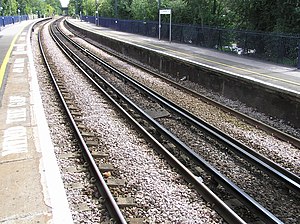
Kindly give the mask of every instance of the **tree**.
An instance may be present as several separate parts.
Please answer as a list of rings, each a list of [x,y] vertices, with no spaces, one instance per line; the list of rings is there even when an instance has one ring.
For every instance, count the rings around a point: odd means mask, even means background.
[[[172,21],[175,23],[189,23],[189,12],[185,9],[187,9],[187,3],[183,0],[167,0],[162,2],[161,8],[170,9],[172,10]],[[158,12],[157,10],[157,14],[158,16]]]
[[[131,8],[132,0],[118,0],[118,17],[124,19],[129,19],[133,18],[131,16]]]
[[[3,0],[2,4],[3,10],[3,14],[6,15],[17,15],[18,4],[16,0]]]
[[[288,33],[291,32],[296,33],[300,33],[300,25],[299,27],[300,21],[300,1],[293,1],[277,0],[276,3],[276,9],[274,13],[274,15],[276,19],[276,23],[274,27],[273,26],[273,31],[284,32]]]
[[[19,9],[21,15],[37,13],[38,10],[39,14],[43,14],[49,16],[53,15],[54,14],[59,14],[61,11],[61,4],[59,0],[2,0],[3,14],[3,15],[7,16],[14,15],[18,15],[18,11]]]
[[[155,0],[132,0],[131,9],[132,18],[134,19],[141,20],[156,20],[157,16],[157,4]]]
[[[275,32],[290,32],[299,33],[300,29],[300,0],[161,0],[161,8],[168,8],[172,9],[172,20],[176,23],[199,24],[197,25],[241,29]],[[82,2],[82,11],[89,15],[94,15],[96,10],[96,2],[98,1],[98,10],[101,16],[110,17],[115,17],[129,19],[158,21],[158,13],[157,0],[78,0]],[[75,0],[70,0],[70,7],[74,7]],[[114,11],[117,7],[117,13]]]
[[[68,11],[69,15],[80,15],[78,14],[83,13],[83,0],[70,0],[68,6]]]
[[[48,12],[46,14],[48,13],[49,16],[55,14],[60,14],[61,12],[61,4],[59,0],[45,0],[46,6],[46,10],[44,11]],[[53,13],[50,13],[51,12]]]
[[[114,5],[113,7],[114,1],[112,0],[99,0],[99,5],[98,7],[99,15],[105,17],[114,17]]]

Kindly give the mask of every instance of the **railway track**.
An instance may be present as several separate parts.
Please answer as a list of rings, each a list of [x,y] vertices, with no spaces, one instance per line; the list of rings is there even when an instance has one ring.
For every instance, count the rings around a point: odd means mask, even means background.
[[[124,58],[121,53],[113,52],[102,45],[90,39],[88,34],[85,36],[71,29],[72,33],[71,36],[75,35],[74,40],[81,44],[86,48],[101,56],[115,65],[120,67],[120,69],[134,79],[138,81],[162,95],[169,100],[179,105],[212,125],[225,132],[230,136],[237,139],[242,143],[255,150],[260,154],[270,159],[284,168],[289,170],[299,176],[300,172],[296,164],[299,164],[298,155],[299,153],[300,139],[279,130],[262,122],[245,115],[206,97],[205,96],[176,83],[179,82],[184,85],[189,85],[191,89],[195,88],[187,81],[175,81],[171,81],[175,78],[167,74],[159,74],[145,67],[138,62],[134,62],[127,58]],[[125,62],[117,62],[117,59],[111,60],[109,56],[96,50],[97,48],[102,50]],[[77,35],[89,43],[96,47],[89,48],[87,44],[76,37]],[[135,74],[129,65],[133,65],[138,68]],[[257,134],[251,134],[258,130],[264,130]],[[63,23],[69,28],[68,21]],[[174,91],[177,91],[178,97],[174,95]],[[172,80],[164,78],[164,76],[171,78]],[[285,143],[276,139],[282,139]],[[257,117],[263,117],[263,114]],[[153,77],[160,77],[158,78],[151,78]],[[297,135],[294,131],[293,134]]]
[[[72,128],[75,132],[81,147],[86,162],[85,166],[89,169],[94,178],[92,178],[98,188],[98,190],[101,194],[111,216],[117,223],[126,223],[124,216],[120,212],[118,206],[108,189],[106,182],[108,179],[104,180],[95,161],[96,160],[94,154],[88,146],[94,143],[88,143],[93,134],[86,132],[85,127],[81,124],[80,113],[80,109],[76,107],[71,96],[69,94],[62,77],[58,77],[60,73],[55,71],[56,75],[53,75],[50,68],[52,63],[46,63],[47,59],[45,57],[45,62],[51,75],[54,84],[68,117],[72,124]],[[236,215],[228,206],[217,197],[179,162],[173,158],[172,161],[176,165],[178,169],[182,169],[182,173],[187,173],[186,178],[192,182],[196,182],[198,186],[198,190],[205,193],[206,197],[210,198],[209,200],[214,204],[214,208],[221,211],[221,213],[229,222],[244,223],[241,218]],[[132,123],[139,127],[141,132],[143,132],[150,142],[152,141],[154,145],[168,156],[172,157],[165,149],[134,120],[128,116],[128,119],[132,119]],[[126,115],[128,115],[121,106],[115,105]],[[115,101],[107,93],[107,97],[113,102]],[[134,219],[126,217],[131,222],[135,222]],[[78,157],[73,155],[66,155],[66,157]],[[43,49],[42,44],[40,44],[41,49]],[[89,76],[86,72],[85,75]],[[98,86],[100,90],[102,88]]]
[[[99,79],[97,82],[90,76],[93,76],[97,73],[93,73],[93,70],[89,69],[87,65],[82,61],[80,61],[78,57],[76,60],[70,58],[74,64],[80,64],[80,67],[84,67],[84,69],[81,68],[82,72],[94,83],[101,92],[105,94],[107,98],[111,100],[115,105],[131,122],[143,135],[148,141],[154,145],[156,149],[168,159],[169,163],[173,165],[178,170],[183,174],[185,179],[194,186],[197,191],[201,193],[202,196],[212,204],[214,209],[228,222],[241,223],[246,223],[222,201],[212,192],[204,185],[200,179],[195,176],[181,163],[160,143],[143,127],[126,111],[131,101],[127,101],[125,96],[116,91],[114,87],[104,81],[103,83],[99,84]],[[58,45],[63,46],[59,39],[56,35],[57,31],[55,31],[56,23],[50,31],[58,43]],[[63,51],[67,50],[66,46],[62,47]],[[117,102],[117,100],[120,104],[120,100],[122,103],[121,107]],[[68,55],[72,52],[64,52]],[[122,107],[126,106],[126,110]],[[127,102],[124,104],[125,100]],[[147,115],[143,113],[141,114]]]
[[[230,145],[234,144],[237,146],[242,148],[243,149],[238,151],[240,155],[241,151],[246,150],[248,154],[249,153],[253,153],[252,156],[248,157],[252,164],[255,161],[259,163],[260,164],[259,166],[276,176],[283,182],[285,182],[285,180],[290,179],[286,183],[290,188],[296,192],[299,192],[299,180],[297,176],[285,170],[268,160],[265,160],[265,158],[258,155],[252,151],[248,148],[231,139],[231,143],[226,142],[228,143],[225,144]],[[230,182],[231,187],[226,187],[227,189],[231,188],[232,190],[232,186],[234,186],[233,188],[241,192],[238,194],[243,195],[245,196],[239,196],[239,200],[243,200],[245,204],[251,204],[251,206],[250,207],[254,205],[254,207],[250,208],[256,210],[256,213],[261,213],[260,216],[262,219],[266,220],[271,217],[275,223],[280,221],[257,203],[254,201],[233,185]],[[86,49],[82,49],[82,52],[83,50],[85,56],[91,58],[94,63],[102,64],[101,66],[106,68],[104,69],[110,69],[110,73],[117,74],[118,78],[122,82],[130,82],[134,83],[134,81],[129,79],[131,78],[121,75],[120,76],[119,72],[109,66],[103,64],[103,62],[99,62],[95,55],[92,55],[88,53]],[[159,128],[163,132],[167,139],[173,139],[172,143],[178,146],[179,147],[184,148],[189,152],[189,156],[193,155],[194,151],[192,150],[188,147],[183,142],[177,141],[178,139],[166,130],[158,124],[155,125],[156,132]],[[194,122],[190,121],[194,119],[198,119],[194,117],[190,114],[189,113],[190,118],[187,120],[188,125],[198,126],[198,129],[201,124],[199,125],[201,122],[203,126],[203,121],[192,121]],[[143,109],[147,110],[147,107],[154,108],[155,108],[155,104],[157,104],[158,99],[152,95],[152,97],[153,105],[143,105],[140,107],[146,107]],[[198,155],[194,155],[197,161],[197,163],[202,165],[202,167],[206,165],[206,161],[200,161],[203,159]],[[224,180],[222,181],[219,180],[223,178],[222,176],[220,179],[215,176],[214,179],[216,179],[220,182],[223,182],[223,184],[227,182],[226,178],[222,179]],[[153,124],[157,123],[151,117],[152,116],[148,116],[148,122],[151,122]],[[138,95],[137,93],[141,91],[141,89],[140,89],[136,91],[133,91],[133,95]],[[113,84],[115,84],[119,81],[117,81],[110,77],[110,82],[116,82]],[[206,166],[205,170],[213,170],[213,168]],[[222,137],[226,136],[224,134],[219,132],[218,134],[224,136]],[[173,105],[169,105],[169,109],[175,106]],[[261,157],[260,158],[260,159],[255,158],[255,156]],[[246,202],[249,198],[251,202]],[[177,112],[175,113],[179,114],[183,112]],[[77,46],[77,50],[81,48]],[[168,104],[172,104],[173,103],[167,102]],[[213,126],[208,128],[213,129]],[[213,132],[216,131],[218,132],[218,130],[213,130]],[[184,120],[181,118],[179,118],[179,120]],[[281,171],[277,171],[274,169],[277,169]],[[211,131],[209,131],[211,136]],[[156,99],[153,100],[153,97]],[[143,112],[139,113],[143,114]],[[194,165],[194,167],[198,167],[196,166]],[[248,198],[247,200],[244,198]],[[145,91],[145,87],[144,90],[142,91]],[[261,164],[266,163],[263,165]],[[165,98],[164,101],[166,101]],[[162,102],[159,103],[162,104]],[[261,161],[262,158],[263,161]],[[122,76],[121,78],[119,77]],[[135,100],[138,101],[140,100]],[[185,117],[187,116],[186,114]],[[251,159],[249,158],[252,157]]]
[[[67,20],[64,21],[65,26],[75,35],[80,38],[81,38],[90,44],[125,62],[134,66],[144,71],[153,76],[163,80],[178,89],[187,93],[192,96],[194,96],[211,105],[215,106],[219,108],[223,111],[227,113],[231,114],[244,121],[256,127],[269,133],[282,140],[290,143],[296,147],[300,148],[300,141],[299,136],[295,136],[288,133],[290,131],[284,131],[272,126],[267,124],[267,123],[254,118],[227,106],[226,105],[204,95],[194,90],[190,87],[185,87],[184,82],[189,78],[185,77],[175,77],[155,71],[155,69],[146,67],[142,64],[129,58],[124,56],[117,52],[113,51],[99,43],[92,40],[85,35],[82,34],[72,28]]]
[[[91,151],[90,147],[92,144],[90,139],[94,134],[85,132],[84,127],[78,123],[80,123],[80,118],[78,118],[80,114],[79,109],[75,107],[67,91],[63,82],[59,77],[52,72],[51,66],[46,55],[41,39],[41,35],[39,31],[39,35],[38,39],[41,53],[48,72],[51,77],[57,93],[62,104],[71,126],[74,132],[74,137],[76,137],[80,146],[82,154],[87,164],[87,166],[94,179],[93,180],[98,189],[102,196],[108,211],[112,218],[118,223],[127,223],[116,201],[108,187],[106,182],[100,170],[101,168],[96,162],[96,153],[99,157],[99,154]],[[70,154],[69,157],[73,157]]]
[[[268,181],[273,181],[269,176],[275,176],[295,193],[299,193],[299,181],[297,176],[261,156],[257,155],[254,151],[241,144],[218,130],[167,100],[156,94],[152,91],[106,63],[100,60],[94,55],[90,54],[87,49],[81,49],[82,53],[79,53],[80,46],[78,46],[71,51],[68,47],[72,41],[57,29],[59,25],[55,24],[52,30],[53,35],[57,41],[72,59],[74,63],[79,64],[83,73],[90,77],[93,83],[105,92],[108,98],[113,102],[118,102],[117,106],[122,113],[126,114],[131,121],[143,134],[168,160],[177,169],[182,173],[187,181],[193,184],[196,189],[208,201],[213,204],[218,213],[229,223],[243,223],[243,220],[223,202],[210,190],[206,186],[206,184],[214,189],[218,195],[228,202],[232,201],[236,198],[244,204],[239,207],[247,206],[247,212],[236,211],[241,217],[251,214],[247,221],[256,221],[257,217],[267,223],[279,223],[282,221],[257,202],[244,191],[219,171],[207,161],[210,157],[204,158],[198,154],[203,152],[194,150],[195,145],[204,144],[210,147],[223,149],[215,153],[222,153],[226,157],[235,157],[234,167],[238,164],[248,167],[248,172],[252,172],[256,175],[261,175],[268,178]],[[187,133],[190,132],[189,137],[185,138],[183,133]],[[85,56],[85,61],[81,60],[80,54]],[[285,222],[292,214],[288,214],[288,217],[283,217]],[[278,185],[282,188],[280,192],[284,192],[285,187]],[[84,151],[89,151],[82,143]],[[262,173],[261,168],[268,173]],[[266,181],[262,178],[257,178],[261,181]],[[85,155],[86,160],[91,156]],[[92,169],[92,173],[99,174]],[[185,130],[179,133],[178,129]],[[100,71],[103,77],[99,76]],[[280,209],[277,206],[274,210]],[[255,162],[255,168],[252,167]],[[259,181],[257,185],[262,184]],[[236,201],[234,207],[237,207]],[[58,39],[66,39],[63,41]],[[254,157],[259,156],[259,159]],[[239,156],[235,155],[236,152]],[[224,172],[230,172],[230,170]]]

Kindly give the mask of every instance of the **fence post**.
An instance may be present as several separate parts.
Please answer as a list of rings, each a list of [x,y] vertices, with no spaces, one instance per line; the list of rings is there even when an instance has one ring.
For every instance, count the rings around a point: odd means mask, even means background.
[[[222,35],[222,31],[219,27],[218,37],[218,41],[217,50],[221,50],[222,52],[222,40],[221,42]]]
[[[298,44],[298,59],[297,68],[300,69],[300,41]]]
[[[248,35],[249,34],[245,33],[245,37],[244,48],[244,52],[248,57]]]

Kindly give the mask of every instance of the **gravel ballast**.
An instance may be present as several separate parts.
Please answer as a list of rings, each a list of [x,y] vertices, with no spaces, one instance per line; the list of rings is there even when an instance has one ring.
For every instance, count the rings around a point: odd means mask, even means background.
[[[73,39],[84,46],[104,60],[119,68],[128,75],[155,91],[159,94],[174,102],[207,122],[208,122],[226,133],[270,159],[289,170],[297,175],[300,175],[300,149],[295,147],[289,143],[280,140],[264,131],[260,130],[253,126],[252,126],[230,114],[225,112],[214,106],[206,103],[195,97],[174,87],[160,79],[152,76],[148,73],[127,64],[89,44],[85,41],[79,38],[74,37]],[[69,35],[74,35],[65,29],[63,30]],[[264,116],[256,112],[254,116]],[[208,91],[205,95],[212,95]],[[231,103],[236,106],[236,101]],[[227,99],[226,103],[230,103]]]
[[[152,89],[154,89],[160,94],[165,96],[200,117],[213,124],[217,127],[225,131],[233,137],[248,145],[257,151],[297,174],[299,173],[299,150],[291,145],[275,138],[267,133],[260,130],[255,127],[251,126],[229,114],[224,112],[217,108],[208,104],[204,103],[195,97],[193,97],[173,87],[157,78],[153,78],[150,74],[141,71],[123,62],[94,48],[85,43],[85,47],[111,63],[122,69],[126,73],[133,77]],[[256,195],[256,191],[261,193],[264,196],[258,200],[263,204],[269,204],[270,199],[275,198],[270,194],[274,191],[280,200],[274,200],[267,208],[271,207],[276,210],[282,208],[277,215],[281,216],[285,216],[283,205],[287,206],[289,211],[297,211],[297,204],[293,200],[289,201],[288,198],[284,198],[280,192],[276,192],[276,188],[280,186],[277,184],[269,184],[269,189],[263,184],[259,185],[260,188],[255,188],[253,183],[254,179],[261,179],[262,183],[265,177],[259,172],[253,172],[253,176],[241,177],[238,176],[239,170],[233,169],[232,173],[227,174],[238,178],[236,181],[250,189],[251,195]],[[221,167],[220,171],[226,166],[224,158],[230,158],[233,156],[223,156],[223,158],[219,158],[219,154],[213,155],[213,158]],[[208,154],[212,156],[212,152],[208,148],[204,147]],[[85,42],[77,38],[73,38],[81,43]],[[178,136],[182,136],[188,131],[183,131],[183,133]],[[108,77],[114,82],[112,77]],[[295,214],[298,212],[292,212]]]
[[[45,27],[44,36],[47,47],[52,56],[52,62],[55,66],[58,72],[63,75],[69,91],[83,114],[83,123],[92,130],[101,140],[101,147],[104,147],[109,156],[108,160],[117,170],[118,175],[126,181],[125,191],[130,196],[135,198],[136,208],[123,210],[129,216],[146,218],[147,222],[152,223],[221,223],[222,220],[193,189],[189,188],[181,176],[174,172],[170,166],[163,160],[156,153],[122,117],[107,100],[96,91],[91,86],[63,55],[50,38],[47,27]],[[55,143],[56,153],[61,154],[64,150],[68,151],[74,147],[72,141],[69,136],[61,133],[62,131],[68,133],[63,127],[65,123],[56,119],[62,118],[61,111],[56,111],[54,105],[58,104],[54,98],[48,83],[42,77],[43,72],[39,72],[40,75],[39,80],[41,87],[46,112],[53,140]],[[77,211],[72,211],[74,221],[78,223],[87,222],[86,215],[80,215]],[[88,214],[90,223],[99,222],[99,212],[94,210]],[[68,199],[71,204],[74,200],[75,195],[68,191]],[[64,177],[65,184],[75,177]],[[59,161],[62,166],[71,165],[66,162]],[[76,197],[76,200],[89,200],[86,198]],[[41,71],[44,69],[37,65],[37,70]],[[39,57],[37,51],[34,56]]]

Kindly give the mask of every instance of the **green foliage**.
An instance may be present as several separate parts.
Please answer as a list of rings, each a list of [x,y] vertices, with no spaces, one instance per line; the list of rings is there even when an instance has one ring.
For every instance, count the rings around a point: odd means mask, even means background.
[[[70,0],[68,5],[68,9],[69,15],[73,16],[76,15],[80,15],[78,14],[83,13],[83,0]]]
[[[17,2],[16,0],[2,0],[2,8],[3,8],[1,13],[4,15],[17,15],[17,11],[18,7]]]
[[[296,33],[300,32],[300,0],[236,0],[234,1],[226,0],[229,12],[227,13],[229,20],[226,22],[227,26],[244,29],[263,31],[274,32]]]
[[[98,0],[98,7],[99,15],[105,17],[113,17],[114,15],[114,5],[113,7],[114,1],[112,0]]]
[[[61,12],[61,4],[59,0],[45,0],[45,11],[44,15],[45,13],[48,17],[49,16],[57,14],[60,14]]]
[[[3,6],[3,10],[1,13],[5,16],[14,15],[18,15],[18,9],[20,10],[20,14],[22,15],[27,14],[35,14],[38,12],[43,15],[47,16],[51,16],[54,14],[60,14],[61,10],[61,8],[60,10],[61,4],[59,0],[0,0],[0,4],[2,8]]]
[[[96,8],[95,4],[95,0],[83,0],[83,4],[82,5],[83,9],[83,13],[87,15],[95,15]]]
[[[276,31],[283,32],[287,32],[300,33],[300,1],[298,0],[293,1],[289,1],[277,0],[277,10],[275,11],[276,23],[274,26],[273,30]]]
[[[157,5],[156,1],[152,0],[132,0],[131,6],[131,10],[132,18],[138,20],[153,20],[157,18]]]
[[[172,18],[173,22],[178,23],[195,24],[228,28],[245,29],[271,32],[300,33],[300,0],[160,0],[161,4],[161,9],[172,8]],[[69,13],[73,15],[81,13],[88,15],[94,15],[97,9],[100,16],[107,17],[117,17],[123,19],[150,20],[157,21],[158,17],[158,0],[69,0]],[[38,12],[43,15],[50,16],[61,13],[61,4],[59,0],[0,0],[0,7],[3,8],[1,14],[6,15],[17,15],[19,8],[21,14],[36,14]]]
[[[117,6],[118,13],[118,17],[125,19],[131,19],[131,6],[132,0],[118,0],[118,8]]]
[[[189,15],[190,13],[186,10],[188,5],[187,4],[184,0],[170,0],[166,1],[165,5],[163,5],[165,9],[166,8],[172,9],[172,15],[174,15],[172,21],[175,23],[189,23],[190,21],[189,19],[190,15]]]

